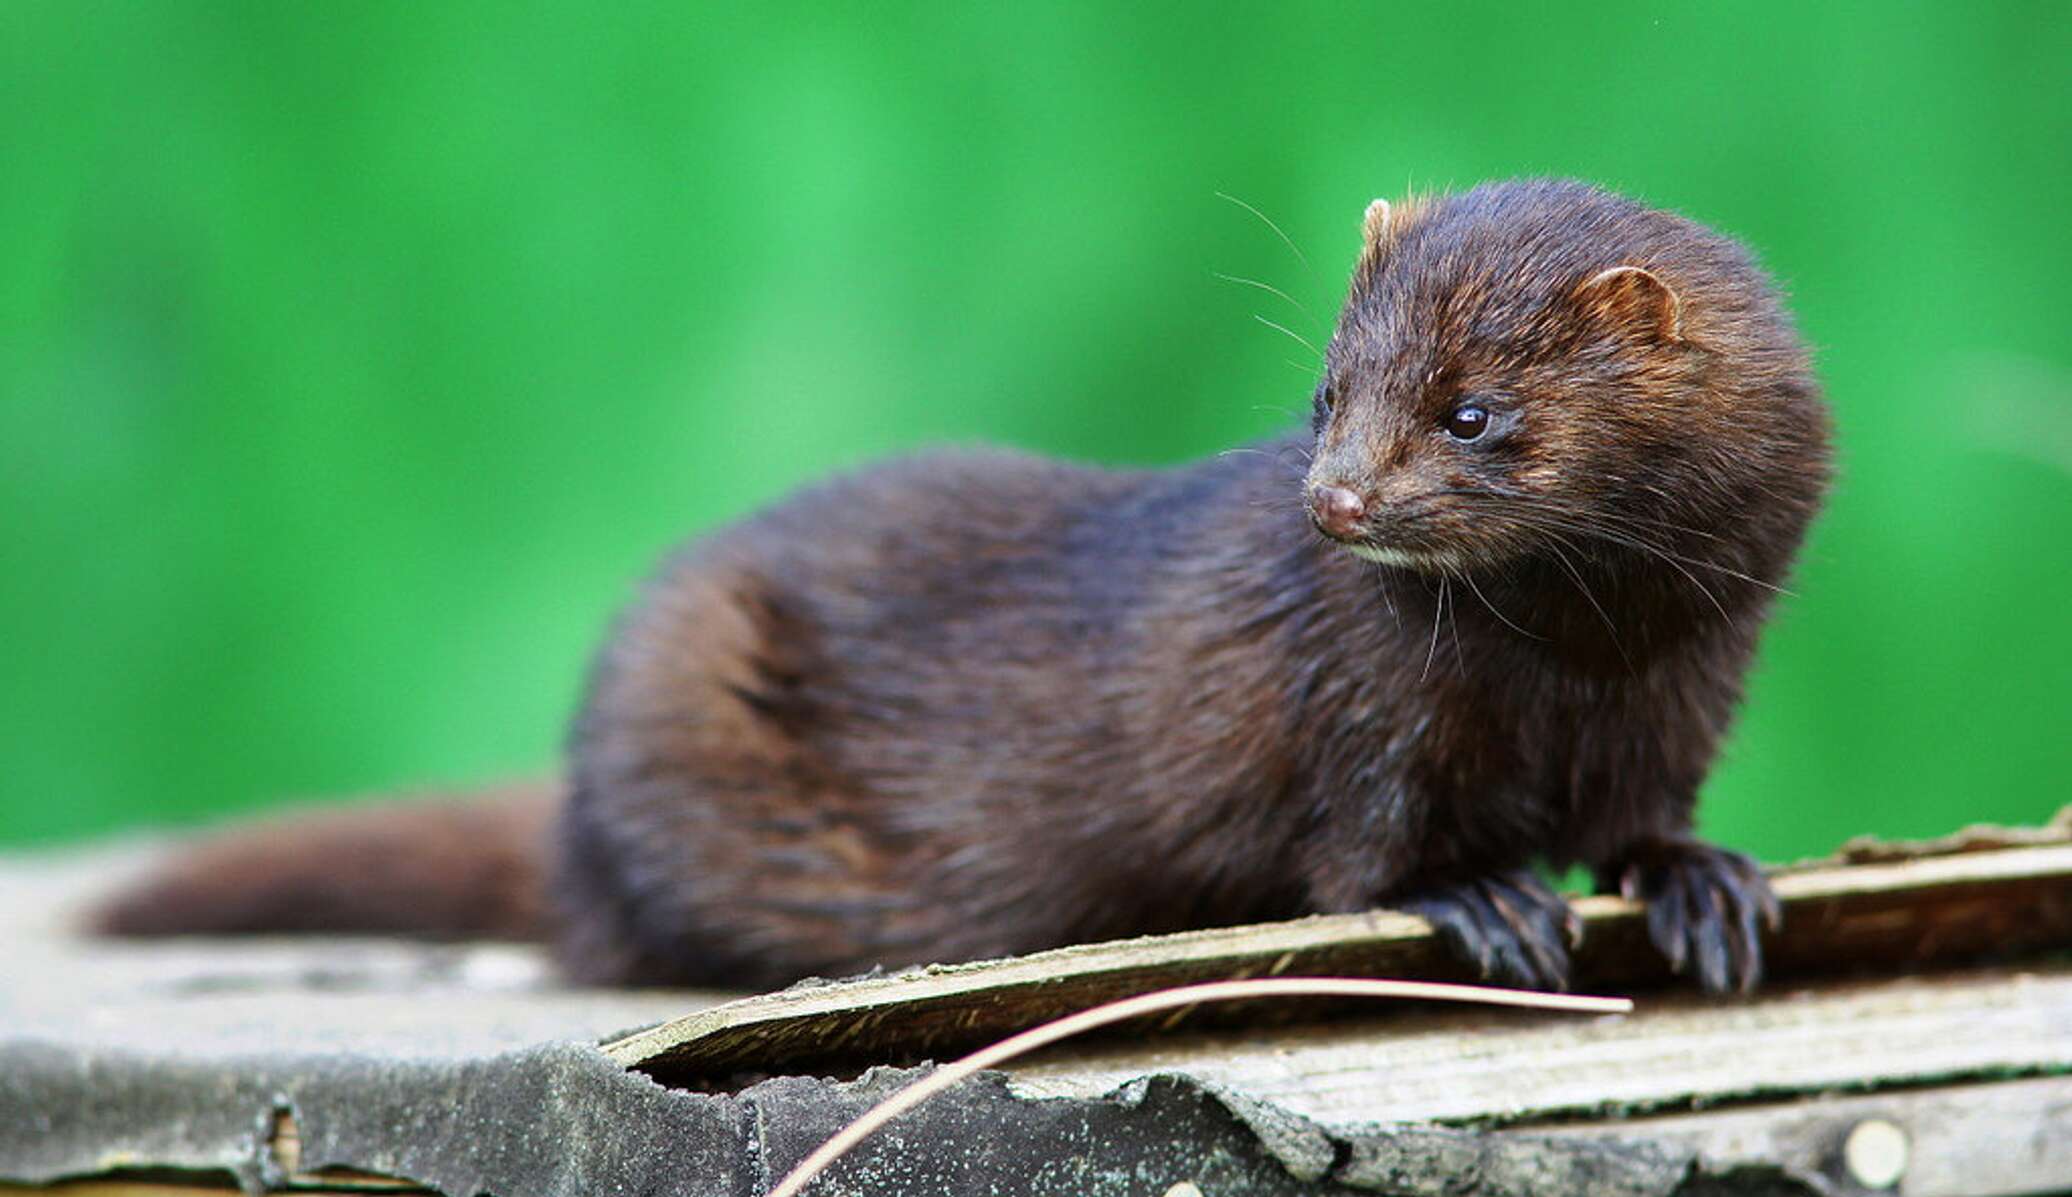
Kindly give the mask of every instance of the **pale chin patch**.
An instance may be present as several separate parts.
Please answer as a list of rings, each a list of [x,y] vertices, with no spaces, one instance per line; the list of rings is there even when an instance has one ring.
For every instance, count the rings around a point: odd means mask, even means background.
[[[1417,570],[1444,569],[1453,564],[1450,555],[1413,553],[1390,547],[1359,544],[1347,544],[1342,546],[1349,553],[1364,560],[1380,564]]]

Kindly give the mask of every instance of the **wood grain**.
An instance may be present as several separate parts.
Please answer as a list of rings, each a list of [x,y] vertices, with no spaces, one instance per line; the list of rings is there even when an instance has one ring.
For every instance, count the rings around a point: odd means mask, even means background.
[[[1384,976],[1457,981],[1475,980],[1434,940],[1422,919],[1377,911],[1071,947],[1017,958],[923,969],[838,983],[808,984],[711,1008],[605,1045],[621,1064],[676,1082],[723,1077],[746,1070],[769,1073],[844,1069],[872,1063],[942,1058],[1072,1011],[1149,990],[1211,979],[1276,975]],[[2072,943],[2072,845],[2060,831],[2042,842],[1854,864],[1826,864],[1777,872],[1772,879],[1786,912],[1781,930],[1765,939],[1772,986],[1846,972],[1899,975],[1987,960],[2011,960]],[[1641,992],[1663,988],[1675,980],[1646,939],[1641,907],[1619,898],[1589,897],[1575,902],[1587,934],[1576,959],[1578,989]],[[1257,1008],[1215,1016],[1225,1022],[1260,1017]]]

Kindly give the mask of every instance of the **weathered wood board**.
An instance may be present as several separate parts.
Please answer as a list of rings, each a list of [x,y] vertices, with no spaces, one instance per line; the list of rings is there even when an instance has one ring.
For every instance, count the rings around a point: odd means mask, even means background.
[[[1379,911],[1078,946],[1004,960],[921,969],[883,977],[807,985],[714,1007],[605,1045],[621,1064],[667,1078],[724,1077],[739,1071],[828,1070],[875,1062],[945,1057],[1054,1017],[1123,996],[1207,979],[1275,975],[1339,975],[1474,980],[1435,940],[1422,919]],[[2011,847],[1974,843],[1970,850],[1934,852],[1853,865],[1829,863],[1777,872],[1772,878],[1785,910],[1781,929],[1765,940],[1771,986],[1844,972],[1905,973],[1981,960],[2009,959],[2072,942],[2072,845],[2060,829]],[[1650,990],[1674,980],[1646,939],[1641,907],[1614,897],[1588,897],[1575,902],[1586,933],[1576,959],[1578,989]]]

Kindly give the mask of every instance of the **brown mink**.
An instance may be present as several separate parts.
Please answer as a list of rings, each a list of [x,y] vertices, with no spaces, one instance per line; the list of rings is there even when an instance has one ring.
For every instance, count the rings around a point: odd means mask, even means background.
[[[1750,987],[1760,974],[1758,926],[1776,907],[1753,864],[1692,836],[1694,798],[1734,713],[1759,631],[1826,485],[1828,423],[1805,352],[1772,287],[1739,245],[1688,220],[1573,181],[1526,180],[1369,208],[1364,243],[1305,431],[1172,470],[1111,471],[992,451],[917,456],[823,483],[693,543],[670,558],[604,644],[572,733],[570,771],[547,868],[561,961],[580,981],[774,986],[803,976],[1014,953],[1079,941],[1388,905],[1421,914],[1488,976],[1546,987],[1565,983],[1571,914],[1532,868],[1580,864],[1647,905],[1655,943],[1711,990]],[[180,905],[145,888],[128,905]]]

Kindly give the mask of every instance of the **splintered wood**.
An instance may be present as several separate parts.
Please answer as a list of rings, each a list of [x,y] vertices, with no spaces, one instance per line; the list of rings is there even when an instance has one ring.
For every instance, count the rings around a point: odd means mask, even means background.
[[[605,1045],[621,1064],[673,1081],[720,1080],[739,1073],[823,1071],[952,1055],[1055,1017],[1120,997],[1203,980],[1278,975],[1331,975],[1473,980],[1415,917],[1377,911],[1072,947],[1012,959],[921,969],[888,976],[798,987],[712,1008]],[[1786,913],[1782,928],[1766,938],[1767,1001],[1795,982],[1850,973],[1892,976],[1985,961],[2014,959],[2072,942],[2072,831],[2062,816],[2049,830],[2001,833],[1983,829],[1924,845],[1851,846],[1859,865],[1832,861],[1778,871],[1771,876]],[[1611,896],[1577,900],[1586,935],[1575,961],[1579,991],[1657,989],[1674,981],[1646,938],[1642,908]],[[1249,1020],[1288,1017],[1287,1007],[1249,1011]]]

